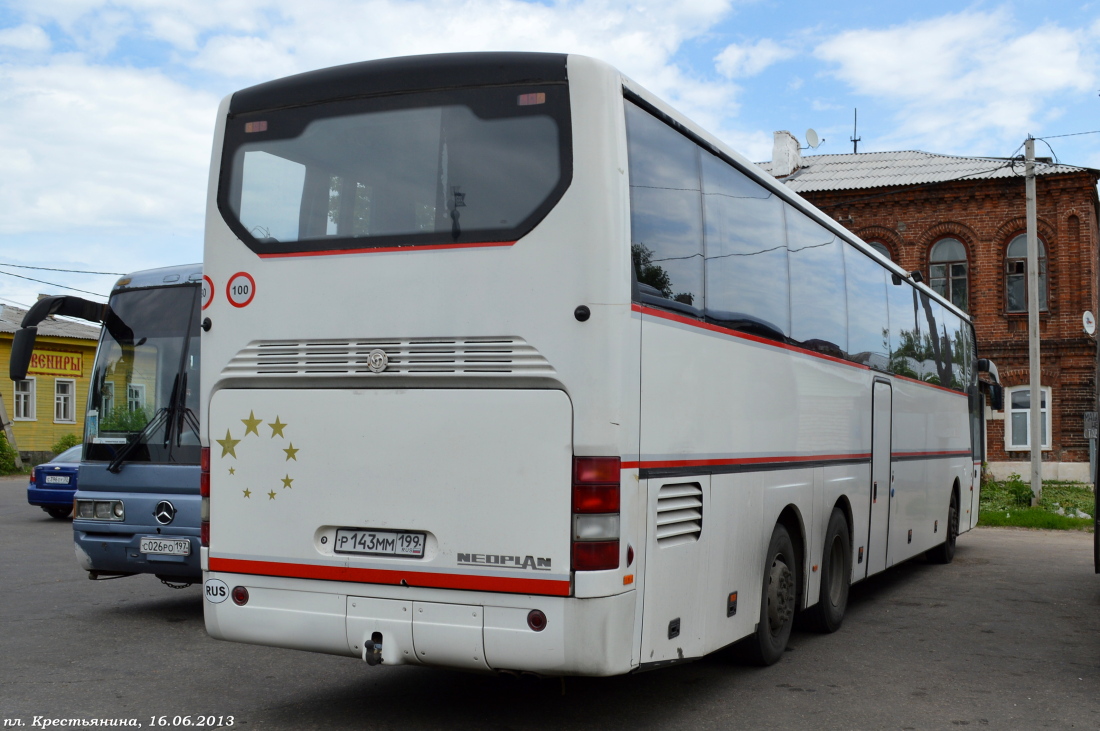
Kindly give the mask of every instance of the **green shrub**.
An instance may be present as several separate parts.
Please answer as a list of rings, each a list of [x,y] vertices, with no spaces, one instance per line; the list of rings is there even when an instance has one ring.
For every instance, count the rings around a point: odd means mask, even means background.
[[[0,430],[0,474],[11,474],[17,472],[16,463],[16,451],[8,442],[4,433]]]
[[[81,444],[81,439],[76,433],[67,433],[52,445],[51,449],[56,455],[74,446]]]
[[[1012,473],[1006,482],[1005,487],[1011,497],[1017,505],[1024,506],[1030,506],[1033,495],[1031,485],[1024,482],[1019,474]]]

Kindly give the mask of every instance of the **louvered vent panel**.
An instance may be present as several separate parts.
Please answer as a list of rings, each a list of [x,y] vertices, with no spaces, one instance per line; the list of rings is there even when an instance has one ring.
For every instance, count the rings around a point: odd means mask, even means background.
[[[521,338],[513,337],[494,338],[444,339],[367,339],[327,341],[305,340],[254,341],[236,354],[222,371],[224,376],[354,376],[383,377],[395,375],[492,375],[545,376],[554,375],[554,370],[540,353]],[[386,370],[381,373],[373,373],[368,366],[368,355],[377,348],[385,351],[389,360]]]
[[[668,547],[697,541],[701,532],[703,503],[701,486],[697,483],[662,485],[658,494],[656,517],[656,532],[658,547]]]

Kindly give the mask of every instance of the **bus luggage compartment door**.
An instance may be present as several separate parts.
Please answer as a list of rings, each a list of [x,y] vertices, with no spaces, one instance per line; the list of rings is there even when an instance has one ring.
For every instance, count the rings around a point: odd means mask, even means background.
[[[569,594],[572,437],[572,406],[567,394],[557,390],[459,389],[287,389],[223,389],[212,395],[210,411],[211,469],[210,568],[215,571],[272,573],[289,578],[322,579],[384,585],[558,595]]]

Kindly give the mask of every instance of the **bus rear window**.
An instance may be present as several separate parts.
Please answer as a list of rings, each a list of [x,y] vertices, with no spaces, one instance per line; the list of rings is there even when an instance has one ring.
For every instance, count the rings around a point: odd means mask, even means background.
[[[335,102],[237,115],[228,120],[219,196],[221,213],[234,232],[257,253],[288,253],[344,249],[514,241],[534,227],[560,198],[571,178],[568,90],[564,83],[426,92]]]

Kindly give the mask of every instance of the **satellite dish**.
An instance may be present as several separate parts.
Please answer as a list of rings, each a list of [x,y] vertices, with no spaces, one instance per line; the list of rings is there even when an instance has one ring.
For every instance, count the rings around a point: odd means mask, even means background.
[[[811,128],[806,131],[806,140],[809,147],[816,149],[821,144],[821,140],[814,129]]]
[[[1086,333],[1091,336],[1096,332],[1096,319],[1091,311],[1085,311],[1083,314],[1083,326]]]

